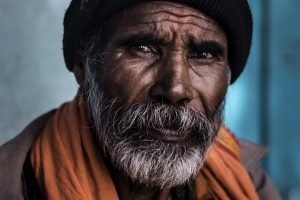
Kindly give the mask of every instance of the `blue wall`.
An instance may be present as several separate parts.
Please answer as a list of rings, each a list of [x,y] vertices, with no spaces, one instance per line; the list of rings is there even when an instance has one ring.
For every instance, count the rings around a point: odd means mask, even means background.
[[[300,99],[300,14],[299,10],[300,6],[300,1],[296,0],[277,0],[271,3],[270,38],[270,44],[269,48],[270,58],[270,111],[269,115],[270,127],[270,147],[272,150],[270,158],[270,172],[278,186],[283,189],[294,188],[292,192],[298,191],[298,199],[300,199],[300,148],[300,131],[298,125],[300,125],[300,105],[299,107]]]
[[[0,75],[0,144],[17,133],[28,123],[35,117],[50,109],[58,106],[62,102],[73,97],[77,88],[72,74],[67,71],[64,65],[61,48],[61,43],[63,30],[62,21],[64,11],[68,4],[68,1],[56,0],[28,0],[24,1],[16,0],[0,0],[0,64],[1,68]]]
[[[226,123],[237,135],[261,144],[267,145],[269,149],[269,155],[263,164],[277,187],[279,187],[286,199],[300,199],[300,158],[298,154],[300,143],[300,134],[297,126],[300,120],[299,114],[300,90],[300,15],[299,11],[300,1],[296,0],[249,0],[254,16],[254,35],[252,51],[246,68],[239,80],[231,87],[227,98],[226,117]],[[62,32],[62,18],[69,1],[55,0],[27,0],[26,3],[18,0],[0,0],[0,40],[1,44],[0,53],[0,63],[1,67],[0,78],[0,144],[17,134],[31,119],[69,99],[75,95],[77,87],[72,74],[68,72],[64,66],[61,48]]]
[[[225,117],[227,124],[233,132],[241,137],[248,139],[255,142],[260,142],[260,113],[259,111],[261,106],[260,99],[261,99],[260,94],[261,86],[260,88],[261,56],[261,29],[262,7],[260,1],[261,0],[249,1],[252,10],[254,21],[254,32],[251,51],[247,64],[244,71],[237,81],[229,89],[226,108]]]
[[[299,11],[300,5],[300,1],[296,0],[250,0],[250,4],[253,11],[255,24],[254,29],[254,38],[252,52],[246,70],[237,83],[233,85],[229,92],[226,116],[226,121],[229,126],[237,135],[267,146],[269,150],[269,154],[264,161],[263,165],[268,172],[276,186],[280,189],[284,199],[300,200],[300,132],[298,127],[300,120],[300,107],[299,105],[300,99],[300,15]]]

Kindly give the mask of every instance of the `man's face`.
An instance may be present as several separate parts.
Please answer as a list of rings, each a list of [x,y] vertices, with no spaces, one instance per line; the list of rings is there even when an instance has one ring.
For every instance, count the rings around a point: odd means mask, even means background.
[[[126,108],[136,103],[155,102],[163,102],[167,104],[187,106],[196,110],[206,115],[207,117],[211,115],[211,111],[224,97],[228,84],[227,42],[226,35],[216,22],[210,18],[189,7],[182,5],[169,2],[153,2],[149,3],[145,3],[129,8],[118,14],[108,21],[109,26],[104,26],[104,41],[107,41],[104,48],[107,53],[104,57],[104,61],[106,70],[104,78],[104,86],[110,98],[118,97]]]
[[[100,70],[95,70],[94,74],[89,72],[87,84],[90,90],[88,101],[89,107],[101,144],[109,155],[114,165],[125,172],[134,180],[151,186],[170,187],[183,183],[196,174],[203,163],[205,154],[215,138],[222,119],[222,105],[230,80],[227,56],[227,41],[225,33],[213,19],[188,6],[170,2],[152,2],[139,4],[126,9],[109,18],[103,25],[101,38],[103,49]]]

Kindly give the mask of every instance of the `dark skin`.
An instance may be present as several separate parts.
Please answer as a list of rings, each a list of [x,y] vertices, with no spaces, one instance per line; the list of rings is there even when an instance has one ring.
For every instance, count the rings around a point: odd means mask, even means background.
[[[119,104],[128,109],[132,104],[151,102],[190,107],[204,114],[208,117],[211,117],[216,107],[225,97],[230,80],[230,75],[227,56],[228,52],[227,38],[223,30],[214,20],[195,9],[178,3],[160,1],[156,2],[137,4],[124,10],[109,18],[103,26],[103,47],[104,51],[103,55],[104,63],[103,80],[104,88],[109,98],[120,98]],[[133,183],[126,175],[113,169],[113,176],[120,199],[140,200],[161,199],[167,199],[170,190],[166,187],[162,190],[155,187],[148,187],[142,184]],[[79,83],[82,84],[84,71],[75,63],[74,72]]]

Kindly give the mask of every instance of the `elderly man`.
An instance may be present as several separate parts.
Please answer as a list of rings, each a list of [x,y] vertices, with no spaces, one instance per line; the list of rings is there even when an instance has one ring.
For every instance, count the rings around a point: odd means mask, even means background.
[[[65,14],[63,49],[67,67],[73,72],[80,87],[74,100],[47,114],[34,121],[17,137],[3,146],[0,152],[1,176],[0,199],[46,199],[57,200],[62,199],[99,200],[198,199],[280,199],[266,177],[257,165],[262,151],[248,142],[236,139],[224,125],[222,116],[224,105],[224,100],[228,86],[236,80],[242,71],[249,53],[252,31],[252,19],[247,0],[230,0],[224,1],[210,0],[150,1],[124,0],[73,0]]]

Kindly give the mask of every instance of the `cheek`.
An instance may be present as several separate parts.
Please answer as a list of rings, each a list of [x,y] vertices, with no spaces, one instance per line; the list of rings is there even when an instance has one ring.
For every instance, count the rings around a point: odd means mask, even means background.
[[[127,107],[135,103],[139,103],[144,102],[147,95],[148,88],[150,87],[152,74],[151,70],[147,67],[147,63],[143,62],[139,60],[130,60],[122,58],[122,56],[111,55],[107,57],[104,61],[105,73],[104,84],[105,90],[109,98],[113,99],[114,98],[119,98],[123,105]]]
[[[198,96],[203,107],[207,115],[210,116],[214,113],[211,112],[214,111],[224,99],[226,95],[228,86],[228,70],[229,70],[226,64],[222,64],[217,68],[209,70],[207,70],[207,73],[202,75],[196,74],[194,73],[192,82],[194,83],[194,87],[197,92],[198,92]]]

